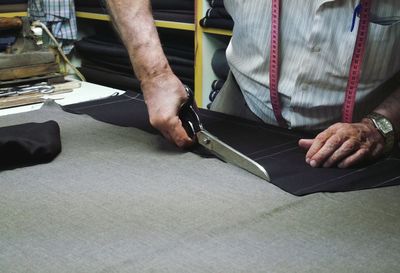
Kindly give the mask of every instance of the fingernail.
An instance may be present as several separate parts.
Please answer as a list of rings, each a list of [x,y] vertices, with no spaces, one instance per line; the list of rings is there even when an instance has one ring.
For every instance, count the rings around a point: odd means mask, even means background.
[[[310,162],[310,158],[306,158],[306,163],[309,164]]]
[[[313,167],[317,167],[317,162],[315,160],[311,160],[310,164],[312,168]]]

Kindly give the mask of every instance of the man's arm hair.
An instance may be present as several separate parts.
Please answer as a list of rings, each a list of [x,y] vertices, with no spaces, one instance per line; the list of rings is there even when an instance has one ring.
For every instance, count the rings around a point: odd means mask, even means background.
[[[120,35],[127,49],[136,75],[141,82],[148,80],[164,73],[173,73],[163,52],[156,28],[153,19],[149,0],[107,0],[107,5],[111,15],[112,20]]]

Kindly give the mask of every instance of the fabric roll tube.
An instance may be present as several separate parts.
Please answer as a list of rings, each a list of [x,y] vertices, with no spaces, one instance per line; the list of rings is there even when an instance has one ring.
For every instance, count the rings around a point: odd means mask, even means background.
[[[229,14],[225,8],[217,7],[215,8],[209,8],[206,12],[206,17],[209,18],[221,18],[232,19],[232,18]]]
[[[200,25],[203,27],[213,28],[217,28],[231,30],[233,29],[234,24],[233,20],[221,18],[209,18],[205,17],[200,20]]]
[[[192,0],[167,0],[169,1],[161,0],[151,0],[152,9],[155,10],[160,10],[160,9],[164,10],[168,9],[177,10],[189,10],[194,11],[194,1]]]

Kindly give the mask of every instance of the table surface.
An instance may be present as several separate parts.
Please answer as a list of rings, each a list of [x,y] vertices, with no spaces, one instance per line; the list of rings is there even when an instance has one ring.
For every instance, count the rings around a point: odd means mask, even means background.
[[[4,126],[26,122],[41,122],[50,119],[56,120],[60,125],[63,151],[52,163],[14,169],[0,172],[0,272],[175,272],[243,272],[296,273],[323,272],[398,273],[400,268],[400,186],[342,193],[319,193],[301,197],[294,196],[240,169],[212,158],[202,158],[192,153],[185,153],[171,145],[160,136],[150,134],[134,128],[116,126],[97,121],[85,115],[76,115],[64,112],[54,103],[46,103],[40,110],[0,117],[0,124]],[[112,95],[115,90],[84,83],[84,95],[106,89],[104,96]],[[99,98],[97,92],[92,98]]]

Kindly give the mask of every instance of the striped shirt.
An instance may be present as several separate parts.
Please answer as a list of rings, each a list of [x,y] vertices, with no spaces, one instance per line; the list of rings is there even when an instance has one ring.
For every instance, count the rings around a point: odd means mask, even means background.
[[[360,1],[350,0],[314,0],[310,1],[292,0],[282,0],[280,22],[280,78],[278,87],[282,108],[283,116],[290,128],[321,129],[341,120],[341,113],[357,31],[359,17],[352,32],[351,28],[354,10]],[[225,0],[225,6],[235,22],[232,39],[227,49],[227,58],[232,72],[236,79],[251,110],[266,123],[277,124],[270,101],[269,88],[269,58],[270,42],[271,0]],[[357,93],[354,120],[358,120],[371,111],[395,88],[395,82],[391,88],[380,86],[400,71],[400,0],[375,0],[372,5],[367,45]]]
[[[30,17],[35,20],[39,20],[42,22],[47,24],[52,33],[62,45],[63,51],[69,54],[73,47],[75,40],[77,40],[77,26],[74,1],[72,0],[28,0],[28,9]]]

